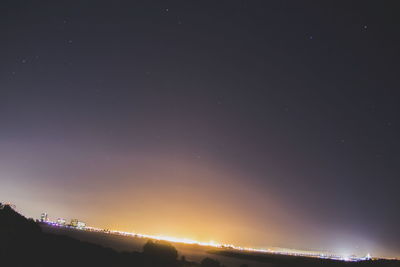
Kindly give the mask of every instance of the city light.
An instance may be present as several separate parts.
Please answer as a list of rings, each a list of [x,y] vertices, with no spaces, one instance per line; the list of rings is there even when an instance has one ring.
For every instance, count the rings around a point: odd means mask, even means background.
[[[153,235],[113,230],[104,229],[88,226],[83,222],[73,219],[71,220],[70,224],[65,224],[65,219],[59,220],[58,218],[56,222],[49,220],[46,213],[42,213],[40,221],[49,225],[61,227],[72,228],[83,231],[96,232],[138,238],[142,238],[149,239],[172,242],[173,243],[177,243],[210,247],[248,252],[265,253],[292,256],[296,256],[317,258],[344,261],[354,262],[372,260],[378,258],[372,258],[369,253],[364,257],[338,255],[333,253],[313,251],[306,251],[290,249],[272,249],[254,248],[237,246],[232,244],[225,244],[213,241],[203,242],[187,238],[181,238],[163,235]],[[44,220],[43,215],[46,215]]]

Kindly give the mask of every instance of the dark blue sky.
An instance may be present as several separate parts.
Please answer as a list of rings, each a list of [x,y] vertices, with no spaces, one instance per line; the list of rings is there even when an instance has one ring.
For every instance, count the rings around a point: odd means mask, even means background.
[[[195,232],[197,238],[210,238],[220,232],[221,224],[229,223],[231,228],[216,238],[257,246],[274,245],[364,252],[368,250],[384,255],[400,255],[399,178],[400,164],[399,77],[400,21],[393,2],[363,1],[241,1],[0,1],[0,28],[2,35],[0,46],[0,157],[1,197],[16,203],[29,217],[47,209],[57,216],[79,216],[90,222],[128,229],[128,224],[139,231],[169,231],[177,236]],[[98,206],[121,202],[112,219],[104,215]],[[196,225],[200,218],[186,221],[184,214],[202,213],[216,220]],[[165,198],[169,198],[173,216],[164,221],[156,216],[165,216]],[[184,207],[181,202],[195,195]],[[222,203],[220,208],[211,208],[216,202]],[[196,233],[207,227],[204,236]],[[153,220],[161,222],[152,228]],[[144,202],[150,206],[136,204]]]

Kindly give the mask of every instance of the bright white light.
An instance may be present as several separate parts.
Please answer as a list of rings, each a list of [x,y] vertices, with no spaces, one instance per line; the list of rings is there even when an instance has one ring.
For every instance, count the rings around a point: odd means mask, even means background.
[[[303,251],[288,249],[269,249],[253,248],[236,246],[231,244],[224,244],[213,241],[205,242],[197,241],[192,239],[184,238],[180,238],[162,235],[152,235],[129,232],[120,231],[114,230],[108,230],[87,226],[81,230],[96,232],[100,232],[104,233],[121,235],[131,237],[142,238],[167,241],[175,243],[194,244],[202,246],[214,247],[219,248],[224,248],[243,251],[266,253],[278,254],[283,255],[300,256],[317,258],[328,259],[343,261],[354,261],[371,260],[372,258],[369,253],[365,257],[347,256],[342,256],[329,253],[324,253],[313,251]],[[51,225],[56,223],[48,221],[47,223]],[[66,227],[68,226],[59,225],[58,226]]]

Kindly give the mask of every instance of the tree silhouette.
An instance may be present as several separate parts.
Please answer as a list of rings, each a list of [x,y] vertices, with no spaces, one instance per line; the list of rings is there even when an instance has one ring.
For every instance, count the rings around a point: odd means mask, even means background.
[[[173,247],[170,243],[163,241],[154,241],[150,240],[144,245],[143,250],[143,254],[149,256],[153,257],[160,260],[169,261],[174,261],[177,259],[178,253],[175,247]]]

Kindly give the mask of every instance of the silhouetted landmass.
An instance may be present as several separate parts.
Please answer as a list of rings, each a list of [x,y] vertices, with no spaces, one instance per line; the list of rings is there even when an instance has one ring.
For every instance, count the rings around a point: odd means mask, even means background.
[[[190,262],[177,260],[177,253],[175,248],[169,244],[165,243],[151,242],[145,245],[143,253],[138,252],[120,253],[112,249],[103,247],[92,243],[84,242],[65,236],[43,233],[37,223],[22,216],[6,205],[2,207],[0,202],[0,266],[10,267],[29,266],[41,267],[54,266],[86,266],[108,266],[106,267],[114,266],[118,267],[133,266],[156,267],[181,267],[190,266],[194,264]]]
[[[70,237],[42,232],[41,227],[34,221],[26,218],[16,212],[11,207],[0,204],[0,266],[13,267],[27,266],[40,267],[54,266],[69,267],[91,266],[100,267],[104,266],[121,267],[130,266],[153,267],[187,267],[191,266],[198,267],[224,267],[219,261],[208,257],[202,260],[200,264],[188,261],[183,256],[178,260],[178,251],[170,244],[163,241],[148,241],[143,247],[143,252],[120,252],[91,243],[78,240]],[[343,262],[311,258],[255,253],[245,253],[229,250],[213,250],[208,253],[255,263],[253,265],[273,267],[277,266],[298,267],[330,266],[334,267],[349,266],[376,266],[391,267],[400,266],[399,261],[381,260],[377,261],[351,262]],[[238,264],[227,267],[252,267],[252,264],[242,266]]]
[[[400,267],[400,262],[396,260],[374,260],[355,262],[347,262],[328,259],[323,259],[307,257],[272,254],[252,252],[240,252],[229,250],[210,250],[209,253],[228,257],[232,257],[244,260],[249,260],[269,264],[266,266],[297,266],[301,267],[305,266],[310,267],[324,266],[329,267],[339,267],[343,266],[356,267],[358,266],[363,267],[373,266],[392,267]]]

